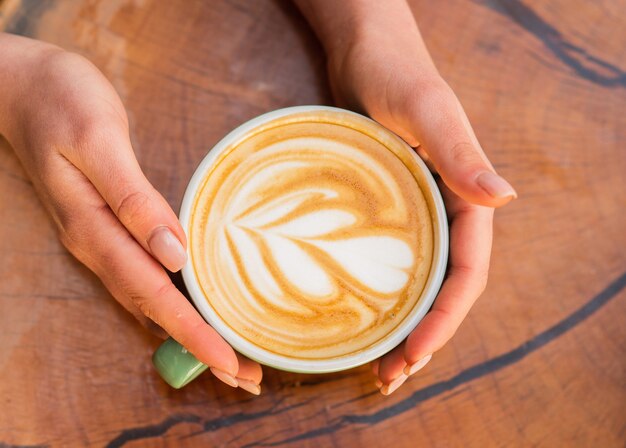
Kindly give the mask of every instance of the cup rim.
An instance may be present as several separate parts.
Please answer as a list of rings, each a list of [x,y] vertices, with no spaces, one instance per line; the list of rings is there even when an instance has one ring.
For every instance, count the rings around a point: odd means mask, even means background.
[[[431,173],[423,161],[411,147],[398,137],[414,157],[424,178],[428,184],[434,207],[437,221],[433,227],[434,238],[433,257],[430,273],[419,300],[402,322],[388,335],[366,348],[354,353],[330,359],[299,359],[277,354],[253,344],[228,326],[217,314],[209,304],[200,286],[192,265],[190,247],[187,248],[187,261],[182,270],[183,279],[193,302],[204,319],[236,350],[245,356],[262,364],[282,370],[301,373],[325,373],[345,370],[365,364],[385,354],[401,343],[424,317],[430,308],[440,289],[446,270],[449,242],[448,225],[444,203],[438,187]],[[239,138],[259,126],[279,118],[306,112],[336,112],[352,115],[373,123],[377,126],[383,126],[373,120],[360,114],[347,110],[330,106],[307,105],[283,108],[271,111],[249,120],[235,128],[212,147],[199,164],[187,185],[180,208],[179,218],[184,231],[188,234],[192,208],[194,200],[205,174],[220,154]]]

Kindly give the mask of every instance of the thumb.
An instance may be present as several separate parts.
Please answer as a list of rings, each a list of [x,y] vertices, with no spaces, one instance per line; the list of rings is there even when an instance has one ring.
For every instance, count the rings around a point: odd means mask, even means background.
[[[495,172],[476,137],[462,106],[450,88],[445,83],[443,87],[432,88],[422,93],[414,103],[410,117],[410,126],[420,143],[420,152],[424,151],[447,186],[459,196],[468,202],[489,207],[499,207],[517,197],[517,193],[509,183]]]
[[[90,147],[75,151],[72,162],[86,175],[120,221],[142,247],[170,271],[175,272],[181,269],[186,261],[186,237],[176,215],[167,202],[145,177],[136,159],[128,136],[123,133],[114,133],[92,140]]]

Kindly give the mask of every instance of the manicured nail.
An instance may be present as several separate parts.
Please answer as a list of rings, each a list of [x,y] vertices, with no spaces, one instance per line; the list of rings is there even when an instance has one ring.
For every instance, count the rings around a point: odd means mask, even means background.
[[[379,379],[378,378],[375,382],[375,386],[380,389],[383,385],[382,381]]]
[[[168,227],[160,227],[153,232],[148,242],[149,247],[152,253],[166,268],[172,272],[177,272],[185,265],[187,257],[186,252],[181,243]]]
[[[423,357],[423,358],[416,362],[411,365],[407,365],[404,369],[404,373],[409,376],[414,374],[421,369],[431,360],[432,356],[432,354],[430,354]]]
[[[485,171],[476,178],[476,181],[480,187],[484,190],[491,196],[495,198],[504,198],[508,197],[515,198],[517,197],[517,193],[509,183],[498,175],[489,171]]]
[[[227,373],[221,370],[211,367],[210,370],[213,374],[213,375],[226,384],[233,387],[238,387],[238,382],[234,377]]]
[[[255,395],[260,395],[261,391],[261,387],[257,384],[252,381],[243,379],[237,378],[238,386],[243,389]]]
[[[405,374],[403,372],[400,376],[387,385],[384,385],[380,388],[380,392],[384,395],[389,395],[399,388],[407,379],[409,377]]]

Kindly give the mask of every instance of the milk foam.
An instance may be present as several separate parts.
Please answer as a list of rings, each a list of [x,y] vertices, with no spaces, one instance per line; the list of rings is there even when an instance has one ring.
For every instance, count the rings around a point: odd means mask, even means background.
[[[289,356],[304,358],[335,357],[365,348],[395,327],[414,305],[429,271],[432,258],[432,225],[427,205],[419,185],[409,170],[390,149],[363,133],[346,127],[328,123],[317,123],[313,122],[284,125],[251,136],[225,156],[208,176],[198,195],[190,235],[193,262],[199,282],[209,302],[224,321],[243,336],[266,349]]]

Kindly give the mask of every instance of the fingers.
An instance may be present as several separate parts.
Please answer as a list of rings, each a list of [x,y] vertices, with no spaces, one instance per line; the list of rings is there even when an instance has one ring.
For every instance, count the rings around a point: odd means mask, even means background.
[[[236,378],[239,387],[255,395],[260,395],[261,391],[260,383],[262,379],[262,371],[261,367],[258,363],[253,361],[238,353],[237,352],[237,357],[239,365],[239,370]]]
[[[410,372],[412,367],[442,347],[454,334],[476,300],[484,290],[487,279],[492,239],[492,231],[493,209],[484,207],[467,205],[457,197],[450,205],[453,213],[450,231],[450,257],[448,275],[431,310],[409,336],[405,344],[404,357]],[[444,188],[444,194],[449,197],[451,193]]]
[[[120,124],[109,127],[98,125],[95,130],[89,125],[85,126],[85,135],[81,137],[79,145],[75,149],[67,150],[69,160],[77,166],[89,179],[126,229],[130,232],[139,244],[169,270],[175,272],[181,269],[186,261],[186,240],[184,232],[175,214],[167,202],[154,188],[145,177],[136,159],[126,130]]]
[[[188,301],[175,287],[160,266],[135,242],[118,223],[115,229],[116,219],[108,210],[109,217],[101,216],[102,226],[96,225],[91,229],[95,236],[90,239],[90,251],[100,259],[100,267],[96,272],[108,288],[113,284],[121,284],[126,297],[145,315],[161,327],[202,362],[214,368],[218,368],[234,377],[238,370],[238,363],[234,352],[215,330],[206,323]],[[109,247],[103,248],[106,243]]]
[[[408,376],[403,372],[406,365],[404,357],[404,343],[402,343],[380,359],[380,364],[378,370],[378,376],[379,378],[376,384],[380,391],[384,395],[388,395],[392,393],[396,390],[407,380]]]
[[[407,366],[405,358],[405,342],[404,342],[387,354],[380,360],[380,365],[375,374],[379,377],[375,384],[383,395],[389,395],[405,383],[408,378],[426,365],[432,356],[429,355],[412,366]]]
[[[513,187],[496,173],[483,151],[472,129],[468,119],[460,103],[452,91],[444,82],[440,81],[429,85],[420,91],[417,97],[407,104],[409,123],[407,127],[412,131],[430,160],[447,185],[460,197],[471,203],[486,206],[497,207],[505,204],[517,196]]]
[[[254,395],[260,395],[261,391],[260,383],[262,378],[262,370],[259,364],[238,353],[235,353],[238,361],[238,371],[236,377],[215,367],[211,367],[210,369],[214,376],[221,380],[223,382],[233,387],[238,387],[251,393]]]
[[[238,379],[244,379],[252,381],[258,384],[261,382],[263,373],[261,367],[257,362],[253,361],[246,357],[238,353],[236,353],[238,360],[239,366],[239,370],[237,375]]]
[[[91,250],[96,257],[101,257],[105,272],[101,268],[97,272],[108,288],[113,283],[122,283],[125,294],[139,310],[163,329],[201,361],[210,366],[235,376],[238,370],[238,363],[234,352],[215,330],[206,323],[188,301],[175,287],[160,266],[129,236],[123,237],[124,229],[116,229],[119,235],[114,235],[104,227],[96,227],[92,231],[109,244],[110,248],[102,248],[99,241],[92,241]],[[115,218],[111,215],[107,221],[102,220],[111,227],[115,224]]]
[[[378,372],[378,376],[383,384],[388,384],[400,376],[406,364],[404,357],[404,343],[402,343],[380,359],[380,364]]]
[[[372,368],[378,379],[376,385],[385,396],[398,389],[407,379],[425,366],[432,359],[432,354],[444,346],[454,334],[476,300],[485,288],[491,249],[493,209],[468,204],[444,185],[440,185],[451,218],[450,237],[450,259],[448,275],[431,310],[408,337],[406,341],[378,360],[372,363]]]
[[[69,250],[98,275],[109,289],[117,292],[116,297],[122,296],[122,304],[131,304],[162,328],[202,362],[233,377],[237,377],[238,361],[234,351],[213,328],[208,325],[179,291],[175,287],[165,272],[158,264],[132,237],[107,206],[94,188],[78,170],[64,160],[53,169],[60,173],[56,181],[49,183],[49,193],[53,199],[56,218],[62,230],[61,239]]]

